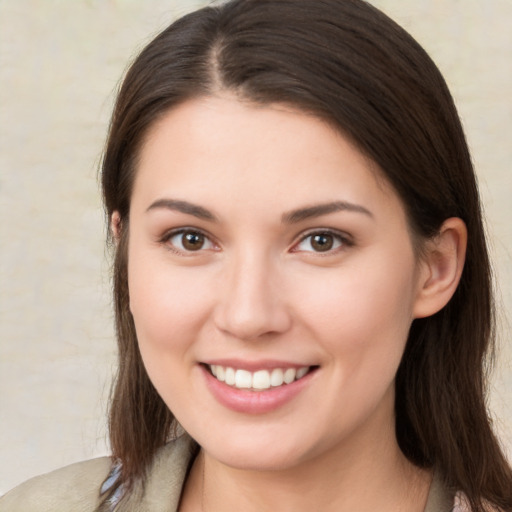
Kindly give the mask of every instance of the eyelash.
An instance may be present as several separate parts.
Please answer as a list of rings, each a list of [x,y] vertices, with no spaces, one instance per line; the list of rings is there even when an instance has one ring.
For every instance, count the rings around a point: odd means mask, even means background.
[[[311,231],[302,236],[298,243],[294,244],[291,252],[310,252],[322,256],[328,256],[336,253],[354,245],[353,241],[346,234],[329,229],[319,229]],[[297,249],[297,247],[307,240],[317,236],[326,236],[334,238],[334,243],[339,243],[335,248],[330,247],[325,251],[315,251],[313,250],[309,251]]]
[[[192,228],[182,228],[174,230],[168,232],[160,239],[160,243],[164,244],[169,250],[177,254],[182,255],[192,255],[196,252],[198,253],[205,249],[201,246],[197,251],[192,250],[180,249],[174,244],[170,243],[171,239],[180,235],[188,234],[203,237],[205,241],[210,244],[214,247],[217,245],[212,241],[212,237],[201,230]],[[183,245],[183,240],[180,244]]]
[[[318,229],[304,234],[297,243],[292,246],[291,252],[313,253],[322,256],[327,256],[354,245],[353,241],[345,234],[329,229]],[[201,230],[193,228],[181,228],[167,232],[159,241],[163,244],[170,250],[180,255],[192,255],[196,252],[198,253],[204,250],[203,245],[196,250],[179,249],[175,244],[170,243],[171,239],[180,235],[188,234],[203,237],[212,247],[207,249],[216,248],[216,244],[212,239],[212,237]],[[316,236],[325,236],[334,238],[333,246],[337,244],[336,248],[330,247],[325,251],[303,250],[297,248],[307,240]],[[183,247],[183,240],[181,244]]]

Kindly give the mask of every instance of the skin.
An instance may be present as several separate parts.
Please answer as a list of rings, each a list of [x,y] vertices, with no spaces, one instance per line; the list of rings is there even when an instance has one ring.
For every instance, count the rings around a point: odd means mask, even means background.
[[[151,128],[141,152],[131,201],[128,250],[130,303],[143,360],[154,385],[181,424],[202,447],[184,491],[180,511],[251,510],[422,511],[432,475],[412,466],[401,454],[394,433],[394,380],[413,318],[432,314],[445,305],[456,288],[464,260],[465,228],[460,219],[447,219],[437,239],[426,244],[425,256],[419,261],[414,251],[403,204],[377,168],[345,138],[320,120],[280,105],[257,107],[225,95],[193,100],[174,108]],[[277,409],[257,415],[234,411],[218,402],[206,384],[204,362],[228,358],[256,364],[270,360],[317,367],[299,393]],[[201,249],[188,251],[178,230],[186,228],[205,235]],[[311,233],[326,233],[334,248],[321,252],[312,243]],[[306,209],[342,201],[344,208],[326,213]],[[119,217],[114,214],[113,229],[120,229]]]

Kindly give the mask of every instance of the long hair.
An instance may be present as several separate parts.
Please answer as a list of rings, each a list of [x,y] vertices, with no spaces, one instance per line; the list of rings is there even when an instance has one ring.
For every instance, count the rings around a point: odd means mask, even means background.
[[[157,449],[167,441],[175,420],[151,383],[142,363],[130,310],[127,280],[127,244],[130,200],[140,147],[148,130],[166,111],[187,100],[226,91],[260,105],[284,103],[323,119],[353,141],[360,150],[377,164],[404,204],[413,236],[421,241],[435,235],[446,218],[461,217],[469,230],[466,262],[458,289],[446,307],[431,317],[414,320],[396,379],[396,434],[401,450],[413,464],[438,471],[448,486],[464,492],[474,512],[483,512],[485,502],[503,510],[512,509],[512,472],[491,429],[486,403],[487,364],[493,351],[494,329],[491,275],[476,181],[462,127],[446,83],[432,60],[409,34],[378,10],[362,0],[234,0],[221,5],[205,8],[183,17],[159,34],[139,55],[129,69],[117,97],[102,166],[102,183],[107,217],[117,210],[121,219],[121,233],[114,264],[114,296],[119,355],[119,370],[110,405],[110,433],[113,456],[122,461],[122,481],[128,483],[142,478]]]

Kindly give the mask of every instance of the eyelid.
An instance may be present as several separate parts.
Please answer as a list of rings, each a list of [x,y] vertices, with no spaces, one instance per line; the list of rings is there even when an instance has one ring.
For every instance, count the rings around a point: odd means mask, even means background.
[[[158,242],[166,246],[171,251],[180,255],[189,256],[197,255],[203,253],[207,250],[219,250],[219,245],[213,236],[206,231],[202,229],[190,226],[183,226],[185,227],[174,228],[167,231],[158,238]],[[321,256],[327,256],[354,245],[353,238],[345,232],[330,228],[314,228],[300,234],[297,240],[292,245],[290,252],[295,252],[312,253]],[[202,235],[212,244],[213,248],[204,249],[202,248],[195,251],[184,251],[173,245],[169,244],[169,240],[175,236],[182,234],[187,232],[194,232]],[[332,236],[341,242],[341,246],[324,252],[320,251],[307,251],[297,249],[297,246],[310,237],[323,234]]]
[[[197,255],[209,250],[218,250],[218,244],[212,235],[202,229],[190,226],[183,226],[185,227],[174,228],[167,231],[161,236],[159,237],[158,242],[166,246],[167,249],[177,254],[185,256],[192,256]],[[195,251],[184,251],[169,243],[172,238],[176,236],[187,232],[191,232],[199,234],[203,236],[212,244],[213,248],[204,249],[202,248]]]
[[[291,252],[295,252],[312,253],[321,256],[328,256],[346,248],[354,245],[353,238],[348,233],[330,228],[313,228],[300,235],[298,240],[292,244]],[[297,249],[297,246],[310,237],[317,235],[323,235],[321,234],[333,236],[341,242],[341,246],[324,252],[320,251],[306,251]]]

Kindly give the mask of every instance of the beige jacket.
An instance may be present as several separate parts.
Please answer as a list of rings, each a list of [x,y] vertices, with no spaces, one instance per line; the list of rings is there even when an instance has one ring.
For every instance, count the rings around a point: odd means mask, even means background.
[[[93,512],[99,505],[99,490],[111,469],[111,458],[104,457],[75,464],[32,479],[22,484],[0,498],[0,512]],[[121,512],[177,512],[181,493],[187,470],[196,450],[194,443],[188,436],[184,435],[168,444],[159,451],[150,469],[145,487],[137,486],[127,499],[123,499],[115,510]],[[430,491],[425,512],[452,512],[454,497],[443,488],[440,481],[434,478]]]

